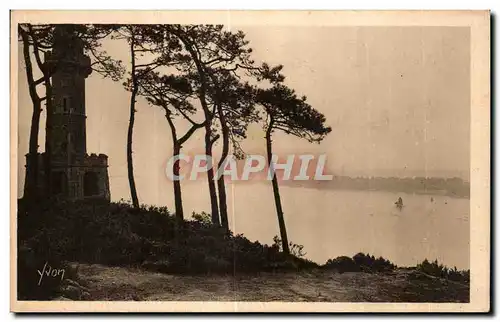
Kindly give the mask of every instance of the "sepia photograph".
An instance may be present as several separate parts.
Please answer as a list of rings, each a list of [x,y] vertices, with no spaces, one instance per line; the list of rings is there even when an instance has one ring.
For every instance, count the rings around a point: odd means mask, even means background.
[[[16,312],[65,311],[246,312],[283,311],[334,312],[487,312],[490,307],[490,13],[486,11],[345,12],[323,11],[145,12],[13,11],[11,17],[11,310]]]

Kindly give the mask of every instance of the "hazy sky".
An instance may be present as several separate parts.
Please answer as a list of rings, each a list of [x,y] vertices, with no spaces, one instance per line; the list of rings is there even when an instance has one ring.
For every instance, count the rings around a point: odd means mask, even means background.
[[[469,180],[470,58],[469,29],[456,27],[329,27],[319,28],[271,27],[244,27],[256,61],[264,60],[272,64],[283,64],[288,84],[299,93],[307,96],[312,106],[324,113],[332,131],[322,144],[315,145],[284,135],[275,136],[275,149],[277,153],[298,152],[327,153],[329,172],[337,175],[390,176],[458,176]],[[112,199],[129,198],[126,164],[126,141],[129,112],[129,95],[120,84],[93,74],[87,80],[86,98],[87,120],[87,153],[106,153],[109,157],[109,169]],[[142,202],[164,204],[166,194],[170,200],[171,186],[164,174],[164,166],[172,152],[169,128],[163,113],[159,108],[151,107],[142,99],[138,99],[134,143],[134,160],[136,180]],[[28,94],[24,66],[21,62],[19,69],[19,193],[24,185],[24,155],[27,151],[32,107]],[[264,152],[263,132],[258,126],[253,126],[244,145],[247,152]],[[129,64],[127,48],[125,44],[109,40],[104,47],[109,53]],[[201,152],[203,131],[199,130],[193,140],[185,146],[185,153],[195,149]],[[39,146],[43,149],[44,134],[42,122]],[[241,29],[233,25],[232,30]]]

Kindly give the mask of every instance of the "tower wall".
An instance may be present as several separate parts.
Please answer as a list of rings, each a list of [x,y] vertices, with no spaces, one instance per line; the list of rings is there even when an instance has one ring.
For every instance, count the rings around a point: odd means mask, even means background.
[[[54,47],[52,51],[45,54],[45,67],[54,72],[51,78],[52,84],[52,92],[51,131],[46,131],[46,140],[50,146],[50,180],[48,180],[45,171],[46,157],[45,153],[39,154],[38,177],[38,186],[42,196],[46,190],[59,197],[71,200],[90,198],[99,198],[110,199],[108,168],[108,157],[103,154],[87,154],[86,143],[85,79],[91,74],[91,65],[90,58],[83,53],[83,42],[72,33],[71,26],[59,25],[54,29]],[[28,155],[26,167],[30,166]],[[51,184],[48,190],[47,184]]]

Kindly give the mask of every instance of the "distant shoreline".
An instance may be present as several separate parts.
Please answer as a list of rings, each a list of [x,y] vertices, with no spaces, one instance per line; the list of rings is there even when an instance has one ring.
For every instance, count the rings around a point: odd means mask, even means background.
[[[459,178],[429,178],[419,177],[409,178],[381,177],[370,178],[362,177],[335,176],[332,181],[295,181],[289,180],[279,182],[284,186],[295,188],[310,188],[320,190],[326,189],[331,190],[362,191],[373,191],[437,196],[443,196],[466,199],[470,199],[470,183]],[[246,182],[238,182],[238,184],[255,183],[255,182],[268,183],[261,181],[248,181]]]

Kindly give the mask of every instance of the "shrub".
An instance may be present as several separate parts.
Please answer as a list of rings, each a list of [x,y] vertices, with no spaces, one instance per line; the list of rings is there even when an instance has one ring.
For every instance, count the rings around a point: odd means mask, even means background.
[[[300,258],[304,258],[307,253],[304,252],[304,247],[303,245],[299,245],[292,242],[289,242],[289,246],[290,254],[296,257]],[[273,237],[273,243],[272,247],[280,251],[282,251],[282,241],[277,235]]]
[[[193,212],[192,214],[192,218],[196,221],[206,226],[210,226],[212,223],[211,216],[205,212],[201,212],[200,214]]]
[[[356,264],[352,258],[345,256],[341,256],[334,259],[329,259],[323,267],[329,269],[337,270],[337,271],[341,273],[348,272],[358,272],[359,268]]]
[[[426,258],[424,261],[416,266],[416,270],[417,270],[432,276],[443,278],[459,282],[463,282],[470,283],[470,270],[459,270],[455,267],[451,269],[439,263],[438,263],[437,259],[430,263]]]
[[[343,256],[328,260],[323,266],[323,268],[336,270],[340,272],[380,272],[391,271],[397,267],[389,261],[381,257],[376,258],[372,255],[371,257],[370,254],[358,253],[351,258]]]

